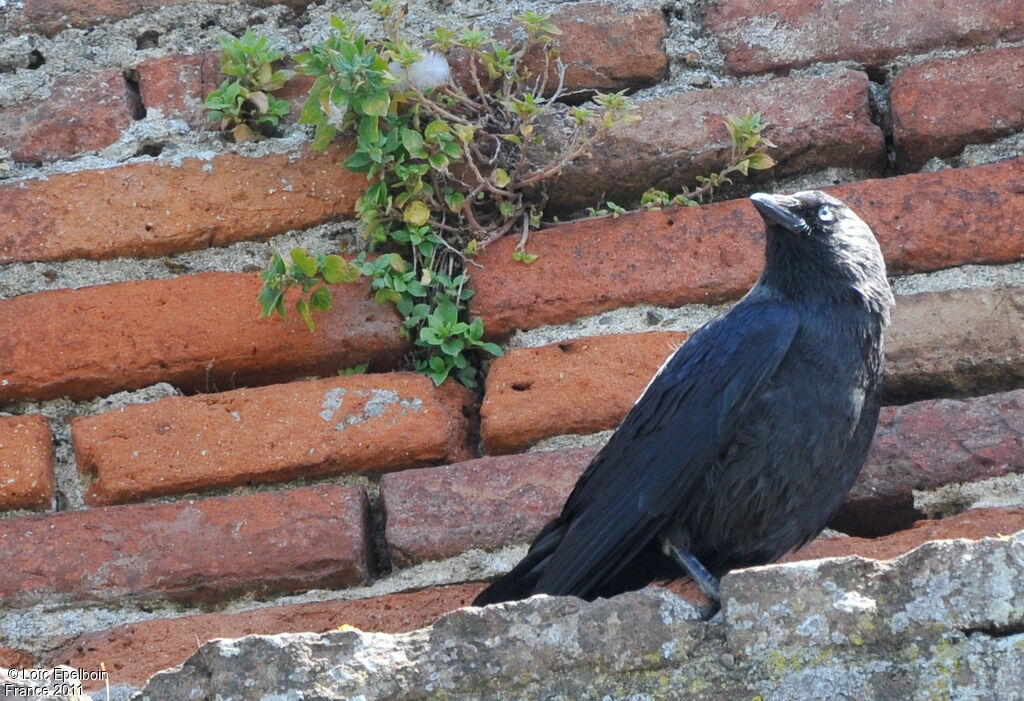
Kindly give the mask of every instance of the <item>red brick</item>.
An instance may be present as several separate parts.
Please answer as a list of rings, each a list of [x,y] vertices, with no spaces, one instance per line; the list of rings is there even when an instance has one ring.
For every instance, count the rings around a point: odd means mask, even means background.
[[[10,25],[12,32],[38,33],[51,36],[71,27],[89,27],[105,22],[111,22],[131,17],[141,12],[176,5],[187,5],[191,0],[86,0],[82,1],[68,0],[26,0],[18,3],[11,16]],[[303,0],[287,0],[281,3],[300,13],[309,3]],[[273,4],[270,0],[255,0],[252,5],[262,7]],[[213,0],[219,4],[226,4],[229,0]]]
[[[692,208],[671,208],[626,214],[616,219],[608,217],[574,221],[530,234],[526,250],[540,257],[529,266],[512,260],[517,237],[499,238],[476,257],[482,268],[472,268],[472,284],[477,293],[469,302],[471,314],[483,318],[487,334],[493,338],[506,336],[514,330],[561,323],[611,309],[640,304],[675,306],[696,302],[720,302],[742,295],[756,279],[763,261],[763,224],[759,224],[755,210],[747,202],[733,201]]]
[[[986,508],[967,511],[946,519],[917,521],[908,528],[877,538],[820,538],[784,558],[783,562],[855,555],[876,559],[893,559],[929,541],[959,538],[972,540],[1009,535],[1024,528],[1024,508]]]
[[[884,133],[871,121],[868,100],[868,78],[863,72],[843,70],[823,76],[777,79],[746,86],[688,91],[637,103],[639,123],[616,125],[609,136],[593,145],[594,158],[579,158],[549,185],[550,208],[558,212],[578,211],[607,199],[623,204],[638,201],[643,192],[652,187],[674,193],[696,185],[696,178],[721,169],[730,156],[731,140],[723,120],[728,114],[743,115],[749,110],[762,113],[768,126],[763,133],[777,145],[770,153],[777,163],[771,174],[778,176],[830,167],[844,167],[881,172],[885,162]]]
[[[43,162],[67,158],[86,152],[99,150],[115,142],[132,120],[132,107],[128,98],[125,80],[120,70],[110,69],[95,74],[73,74],[58,77],[45,97],[11,107],[0,107],[0,148],[9,149],[15,162]]]
[[[407,372],[339,377],[189,397],[172,397],[148,404],[133,405],[99,415],[77,418],[72,423],[72,436],[79,469],[89,477],[85,502],[91,505],[122,503],[143,498],[252,483],[273,482],[352,472],[382,471],[436,464],[464,458],[469,448],[462,412],[452,417],[430,379]]]
[[[894,137],[898,166],[904,170],[916,170],[932,157],[945,157],[958,154],[967,144],[988,142],[1019,130],[1024,126],[1024,48],[1006,48],[986,51],[953,59],[932,59],[900,71],[892,81],[891,95]]]
[[[512,349],[492,364],[481,409],[481,433],[486,453],[498,454],[521,451],[543,438],[565,434],[587,434],[615,427],[633,405],[661,363],[685,337],[681,334],[654,332],[580,339],[541,347]],[[903,402],[927,397],[981,394],[1024,383],[1024,293],[1024,288],[938,292],[898,297],[892,325],[886,332],[886,397],[888,402]],[[902,525],[910,524],[903,515]]]
[[[419,562],[450,557],[472,548],[495,549],[508,544],[530,541],[545,523],[559,512],[570,490],[597,450],[593,448],[540,452],[495,458],[484,458],[451,465],[392,473],[383,476],[380,485],[381,501],[386,514],[386,537],[394,566],[405,567]]]
[[[553,451],[498,458],[488,458],[451,466],[386,475],[380,491],[388,513],[387,535],[396,563],[403,565],[451,556],[474,547],[493,548],[513,542],[530,540],[543,523],[557,513],[578,476],[597,449],[590,448],[580,452]],[[913,508],[912,489],[930,489],[952,482],[975,481],[1012,472],[1024,472],[1024,390],[964,400],[932,400],[883,410],[873,447],[862,473],[832,526],[857,535],[875,536],[908,527],[921,516]],[[437,528],[435,513],[444,513],[453,520]],[[575,400],[565,400],[565,415],[574,412]],[[544,500],[539,509],[535,502],[538,485]],[[566,432],[554,425],[549,434]],[[527,523],[509,520],[526,518],[522,514],[529,514]],[[552,398],[541,397],[539,403],[556,401]],[[515,417],[529,427],[529,418]],[[638,347],[634,340],[621,346]]]
[[[578,3],[553,11],[549,20],[563,32],[556,39],[562,61],[565,65],[564,90],[571,92],[584,89],[607,91],[639,88],[659,82],[667,75],[668,58],[661,45],[667,35],[667,25],[662,12],[643,9],[628,9],[602,3]],[[544,67],[543,52],[535,48],[526,54],[526,65],[536,74],[540,74]],[[558,83],[553,72],[549,83],[552,87]]]
[[[140,97],[147,110],[159,110],[165,117],[185,120],[193,129],[212,125],[203,109],[206,95],[219,86],[225,76],[220,75],[220,51],[191,55],[172,55],[144,60],[137,67]]]
[[[990,44],[1000,39],[1013,40],[1024,36],[1024,8],[1017,3],[986,0],[966,0],[953,4],[936,3],[931,0],[908,0],[896,3],[873,0],[831,0],[823,3],[816,0],[764,0],[755,6],[741,0],[713,0],[704,5],[703,15],[705,26],[716,38],[725,56],[727,69],[737,73],[759,73],[808,65],[815,62],[843,60],[878,66],[898,56],[941,48]]]
[[[148,257],[266,237],[352,215],[354,202],[366,186],[365,176],[349,173],[337,163],[347,148],[340,144],[321,154],[304,147],[288,153],[251,158],[229,153],[209,159],[185,158],[178,164],[151,161],[10,182],[0,186],[0,262],[62,260],[76,258]]]
[[[687,338],[685,333],[651,332],[643,334],[583,338],[536,348],[513,349],[493,362],[488,375],[484,400],[481,407],[481,435],[486,454],[503,454],[521,451],[545,437],[564,434],[589,434],[615,427],[632,406],[662,363]]]
[[[54,453],[52,432],[46,418],[36,415],[0,417],[0,509],[13,509],[24,508],[45,509],[50,507],[54,494],[54,478],[53,465]]]
[[[176,600],[217,601],[249,592],[260,594],[301,591],[313,588],[342,588],[366,583],[370,577],[366,495],[359,487],[323,486],[185,502],[108,507],[0,520],[0,548],[5,554],[5,566],[0,572],[0,594],[7,605],[76,600],[110,601],[157,596]]]
[[[922,516],[913,507],[913,490],[928,490],[950,483],[971,482],[1011,473],[1024,473],[1024,389],[963,400],[940,399],[884,409],[866,465],[833,524],[839,530],[869,537],[906,527]]]
[[[478,294],[469,302],[472,313],[482,317],[490,337],[502,337],[517,329],[558,323],[620,307],[647,303],[667,306],[724,301],[740,296],[755,282],[763,264],[763,223],[752,206],[743,199],[697,207],[677,208],[571,222],[532,233],[526,248],[540,257],[529,266],[512,260],[516,237],[499,238],[476,258],[484,267],[473,271],[473,285]],[[849,203],[875,230],[891,273],[925,272],[968,263],[1011,263],[1024,256],[1024,196],[1014,193],[1024,193],[1024,158],[986,166],[857,182],[827,190]]]
[[[313,375],[332,375],[339,369],[369,362],[373,370],[392,369],[409,347],[398,335],[399,320],[393,307],[375,304],[364,282],[334,286],[334,309],[318,316],[316,332],[311,333],[294,313],[287,319],[258,319],[257,295],[262,283],[257,274],[205,273],[169,279],[118,283],[77,289],[39,292],[0,301],[0,401],[18,398],[48,399],[63,396],[85,398],[165,381],[189,390],[217,391],[253,384],[266,384]]]
[[[23,650],[0,647],[0,668],[8,668],[6,669],[16,668],[21,669],[35,667],[33,654]]]
[[[97,669],[103,661],[110,674],[110,683],[141,687],[152,674],[181,663],[194,652],[198,646],[213,638],[235,638],[253,634],[269,635],[283,633],[326,632],[347,624],[365,631],[395,633],[406,632],[430,625],[442,614],[470,604],[484,583],[441,586],[359,600],[318,602],[265,608],[233,614],[209,613],[170,619],[157,619],[84,634],[47,657],[47,665],[67,664],[74,668]],[[103,685],[89,686],[86,682],[85,690],[99,690]]]
[[[182,119],[195,129],[218,129],[218,125],[210,121],[203,107],[207,95],[228,77],[220,73],[220,51],[214,51],[202,54],[186,55],[171,55],[145,60],[138,65],[140,95],[147,109],[157,109],[167,117]],[[275,97],[291,101],[291,113],[282,121],[296,123],[313,81],[312,77],[296,73],[281,90],[274,93]],[[284,65],[293,69],[295,63],[286,59]]]

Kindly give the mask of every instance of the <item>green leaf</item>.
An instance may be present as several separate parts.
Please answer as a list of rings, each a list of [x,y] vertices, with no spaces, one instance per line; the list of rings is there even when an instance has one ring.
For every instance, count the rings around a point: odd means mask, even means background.
[[[309,301],[310,306],[313,310],[321,312],[328,312],[331,308],[331,293],[329,289],[325,287],[319,287],[311,293]]]
[[[410,156],[417,158],[427,158],[428,155],[424,148],[424,140],[422,135],[413,129],[403,128],[401,131],[401,138],[403,146]]]
[[[325,151],[337,132],[337,128],[329,124],[325,120],[317,123],[311,148],[318,151]]]
[[[458,213],[462,210],[465,204],[466,198],[464,194],[459,192],[449,191],[444,196],[445,203],[453,212]]]
[[[449,126],[446,122],[439,120],[431,121],[424,130],[423,135],[427,141],[436,141],[440,140],[442,136],[451,134],[451,130]]]
[[[448,167],[450,160],[444,153],[439,152],[429,156],[428,161],[433,169],[439,171],[443,171]]]
[[[360,120],[358,131],[358,135],[360,142],[367,145],[376,144],[380,141],[379,120],[376,116],[364,115]]]
[[[419,334],[419,340],[428,345],[440,345],[443,341],[439,334],[433,329],[429,327],[421,327]]]
[[[379,117],[386,115],[390,104],[390,98],[389,94],[386,90],[382,90],[362,99],[361,104],[362,112],[367,115]]]
[[[443,352],[451,356],[457,356],[462,352],[465,346],[465,342],[460,338],[454,337],[452,338],[448,338],[441,342],[440,346]]]
[[[532,264],[538,258],[538,254],[530,254],[523,251],[518,250],[513,253],[513,259],[518,262],[526,264]]]
[[[348,283],[353,282],[359,278],[361,274],[359,268],[355,265],[350,263],[340,256],[335,254],[331,254],[326,257],[322,272],[322,275],[325,281],[331,284],[342,282]]]
[[[503,351],[497,344],[489,342],[483,342],[481,343],[474,343],[477,347],[486,352],[497,357],[503,356]]]
[[[776,163],[772,157],[765,153],[754,153],[749,156],[748,160],[750,168],[756,170],[764,170],[772,168]]]
[[[499,167],[493,171],[492,176],[495,184],[500,188],[505,188],[511,181],[511,177],[505,169]]]
[[[428,205],[421,200],[414,200],[405,207],[403,214],[403,221],[413,226],[423,226],[429,221],[430,213],[430,209]]]
[[[396,303],[401,299],[401,294],[390,288],[384,288],[378,290],[375,295],[375,300],[379,305],[389,301]]]
[[[315,331],[315,323],[312,317],[309,304],[306,299],[299,299],[296,304],[296,308],[299,314],[304,321],[311,332]]]
[[[264,285],[258,296],[258,302],[261,308],[260,318],[265,318],[271,315],[275,311],[282,311],[280,307],[284,294],[281,290],[273,289]]]
[[[317,261],[313,258],[309,256],[305,249],[299,248],[295,248],[290,251],[290,256],[295,265],[295,267],[299,272],[308,277],[312,277],[316,274],[318,267]]]
[[[442,323],[449,327],[455,324],[458,319],[458,308],[452,301],[445,299],[441,299],[437,304],[435,313]]]
[[[373,162],[364,151],[358,150],[353,153],[343,162],[343,166],[349,171],[357,173],[363,173],[367,171]]]
[[[482,317],[476,317],[470,324],[465,336],[475,343],[481,339],[483,335],[484,327]]]
[[[399,253],[392,253],[386,256],[389,267],[394,271],[400,274],[405,273],[408,268],[408,264]]]

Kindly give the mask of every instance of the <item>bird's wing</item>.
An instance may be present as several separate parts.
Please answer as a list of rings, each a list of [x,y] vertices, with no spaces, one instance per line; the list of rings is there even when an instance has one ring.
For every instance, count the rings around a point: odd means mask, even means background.
[[[749,401],[763,389],[790,347],[799,322],[797,313],[783,302],[747,300],[738,304],[729,313],[701,329],[666,362],[610,440],[581,477],[559,516],[560,541],[548,559],[536,590],[554,594],[590,595],[603,581],[617,573],[656,534],[681,507],[690,488],[722,452],[741,423]]]

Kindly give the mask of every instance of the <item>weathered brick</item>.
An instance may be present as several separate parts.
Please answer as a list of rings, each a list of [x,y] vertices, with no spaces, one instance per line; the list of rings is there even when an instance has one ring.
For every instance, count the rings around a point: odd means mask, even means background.
[[[92,74],[74,74],[58,77],[46,95],[26,103],[0,108],[0,148],[8,149],[15,161],[32,163],[57,160],[104,148],[117,140],[123,131],[132,121],[132,107],[128,97],[125,79],[119,70],[110,69]]]
[[[1017,3],[986,0],[966,0],[950,5],[924,0],[909,0],[894,3],[875,0],[830,0],[823,2],[808,0],[764,0],[755,6],[741,0],[713,0],[703,5],[704,24],[716,38],[725,56],[727,70],[739,73],[759,73],[802,66],[821,61],[849,61],[878,66],[900,55],[918,53],[938,48],[986,45],[1001,39],[1013,40],[1024,36],[1024,8]]]
[[[967,144],[987,142],[1019,130],[1024,126],[1024,49],[1018,47],[991,50],[950,59],[942,58],[929,60],[900,71],[892,81],[891,95],[894,139],[898,166],[904,170],[916,170],[932,157],[944,157],[958,154]]]
[[[206,117],[203,107],[206,95],[220,85],[224,77],[220,75],[220,52],[209,52],[204,54],[184,55],[170,55],[145,60],[139,63],[137,68],[140,97],[147,110],[159,110],[165,117],[185,120],[192,128],[200,128],[212,124]]]
[[[521,451],[545,437],[562,434],[588,434],[615,427],[632,406],[662,363],[687,338],[685,333],[651,332],[643,334],[582,338],[541,347],[514,349],[494,361],[487,377],[485,397],[481,407],[481,436],[486,454],[503,454]]]
[[[1024,385],[1024,288],[997,288],[923,293],[899,297],[885,341],[886,365],[885,395],[887,402],[899,403],[926,398],[976,395]]]
[[[0,647],[0,668],[17,668],[21,669],[34,667],[34,658],[32,654],[24,650]]]
[[[615,308],[645,303],[668,306],[724,301],[740,296],[755,282],[763,264],[763,222],[747,200],[734,200],[697,207],[644,211],[618,217],[574,221],[532,233],[526,248],[540,257],[528,267],[513,260],[516,237],[499,238],[476,258],[484,267],[473,271],[473,284],[478,293],[470,302],[471,313],[482,317],[489,335],[497,339],[517,329],[560,323]],[[851,205],[872,228],[880,242],[890,273],[926,272],[969,263],[1010,263],[1024,257],[1024,196],[1015,193],[1024,193],[1024,158],[985,166],[864,181],[827,189]]]
[[[574,221],[531,233],[526,249],[539,258],[528,266],[513,260],[516,236],[497,239],[475,258],[482,268],[472,268],[472,284],[477,293],[469,302],[471,314],[483,318],[487,334],[493,338],[505,337],[517,329],[526,329],[548,324],[557,324],[615,308],[643,304],[675,306],[696,302],[720,302],[742,295],[756,279],[763,261],[763,228],[751,204],[733,201],[692,208],[678,208],[630,213],[615,219],[608,217]]]
[[[139,687],[155,672],[181,663],[196,650],[197,645],[214,638],[233,638],[253,634],[265,635],[304,632],[326,632],[347,624],[365,631],[395,633],[410,631],[430,625],[442,614],[470,604],[485,584],[474,583],[432,587],[360,600],[319,602],[263,608],[234,614],[212,613],[146,621],[81,635],[49,656],[46,665],[68,664],[74,668],[97,669],[103,661],[110,674],[110,685],[123,684]],[[101,683],[85,686],[85,690],[99,690]]]
[[[563,89],[569,92],[588,89],[605,91],[640,88],[661,81],[668,72],[668,58],[661,44],[668,33],[665,18],[661,12],[642,8],[630,9],[603,3],[575,3],[552,12],[549,20],[563,32],[556,38],[565,68]],[[543,52],[535,48],[525,55],[526,66],[538,76],[544,69]],[[549,82],[552,87],[558,83],[553,71]]]
[[[901,530],[874,538],[820,538],[782,559],[792,561],[856,555],[877,559],[893,559],[929,541],[958,538],[977,540],[987,537],[1001,537],[1024,529],[1024,508],[983,508],[965,512],[946,519],[917,521]]]
[[[843,70],[826,75],[772,80],[745,86],[688,91],[637,103],[639,123],[618,125],[592,148],[595,157],[576,159],[549,186],[550,208],[558,212],[578,211],[607,199],[623,204],[638,201],[641,194],[653,186],[673,193],[695,185],[697,177],[722,169],[733,147],[723,119],[728,114],[743,115],[748,109],[762,113],[768,126],[763,133],[777,145],[770,153],[777,163],[771,174],[778,176],[830,167],[846,167],[881,173],[886,158],[883,132],[871,121],[868,100],[868,78],[863,72]]]
[[[366,186],[365,176],[348,172],[337,164],[347,148],[341,143],[320,154],[304,146],[292,152],[251,158],[228,153],[210,159],[186,158],[175,164],[156,161],[133,163],[111,168],[52,175],[44,179],[23,179],[0,185],[0,262],[55,260],[77,258],[100,259],[122,256],[148,257],[266,237],[352,215],[355,201]]]
[[[652,332],[581,339],[539,347],[512,349],[492,364],[481,409],[481,434],[487,454],[502,454],[523,450],[543,438],[562,434],[591,433],[615,427],[629,410],[659,366],[684,339],[682,334]],[[923,293],[898,297],[891,327],[886,331],[886,401],[895,402],[950,395],[975,395],[1024,384],[1024,288]]]
[[[162,56],[140,62],[137,68],[141,99],[147,110],[157,109],[167,117],[182,119],[195,129],[206,128],[215,129],[219,126],[210,121],[203,107],[207,95],[228,77],[220,73],[220,51],[215,51],[202,54]],[[295,74],[281,90],[274,93],[275,97],[291,101],[291,111],[282,121],[296,123],[313,81],[311,76]],[[286,59],[283,63],[284,67],[294,68],[294,62]]]
[[[33,293],[0,301],[0,401],[19,398],[47,399],[63,396],[86,398],[165,381],[189,390],[215,391],[253,384],[266,384],[313,375],[330,375],[341,369],[370,361],[373,370],[393,369],[409,347],[398,335],[399,319],[392,307],[375,304],[364,282],[335,286],[332,311],[318,315],[316,332],[312,333],[293,314],[287,319],[258,319],[256,297],[262,283],[258,275],[239,273],[205,273],[168,279],[118,283],[77,289]]]
[[[381,501],[386,514],[386,537],[393,563],[399,567],[453,556],[471,548],[495,549],[508,544],[531,540],[547,520],[557,515],[572,487],[597,450],[584,448],[473,460],[452,465],[391,473],[382,477],[380,487]]]
[[[52,431],[44,416],[37,415],[0,416],[0,509],[32,508],[37,509],[49,508],[54,495],[54,480],[53,463],[54,455]]]
[[[133,405],[99,415],[77,418],[72,423],[72,436],[79,469],[89,477],[85,502],[92,505],[121,503],[149,497],[261,482],[272,482],[350,472],[382,471],[435,464],[460,459],[469,451],[463,415],[452,416],[429,378],[407,372],[339,377],[189,397],[171,397],[149,404]]]
[[[839,530],[869,537],[906,527],[922,516],[913,507],[913,490],[933,489],[949,483],[971,482],[1011,473],[1024,473],[1024,389],[963,400],[946,399],[927,401],[884,409],[866,465],[835,520],[835,525]]]
[[[16,5],[11,17],[11,31],[36,33],[52,36],[68,28],[77,27],[90,27],[103,22],[111,22],[130,17],[144,11],[176,5],[189,4],[190,0],[25,0]],[[309,4],[306,0],[285,0],[280,3],[300,12]],[[259,7],[274,4],[269,0],[255,0],[249,4]],[[213,0],[225,5],[229,0]]]
[[[164,504],[117,506],[0,520],[0,548],[4,553],[6,566],[0,570],[0,595],[7,604],[85,600],[111,601],[154,596],[177,600],[216,601],[248,592],[263,594],[300,591],[312,588],[342,588],[366,583],[370,575],[366,495],[361,489],[347,486],[320,486],[292,490]]]
[[[486,458],[453,465],[392,473],[382,477],[381,496],[387,517],[386,536],[394,564],[400,567],[450,557],[474,548],[493,550],[510,544],[530,542],[548,520],[558,515],[575,482],[599,449],[593,447]],[[909,407],[884,409],[875,446],[859,479],[832,526],[859,535],[878,536],[908,528],[921,516],[903,507],[914,490],[952,481],[971,481],[1024,468],[1020,457],[1024,434],[1024,391],[1012,397],[971,400],[976,406],[929,402]],[[969,447],[950,451],[950,436],[966,436],[973,430],[976,437],[960,439]],[[800,551],[802,559],[827,556],[812,544]],[[865,556],[892,557],[893,553],[876,555]],[[943,449],[952,455],[939,456]]]

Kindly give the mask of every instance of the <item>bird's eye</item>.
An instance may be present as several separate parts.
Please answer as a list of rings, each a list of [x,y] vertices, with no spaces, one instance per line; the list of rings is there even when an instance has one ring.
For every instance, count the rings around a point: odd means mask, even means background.
[[[834,220],[835,216],[834,212],[830,206],[826,205],[822,205],[818,210],[817,215],[818,219],[822,222],[830,222]]]

